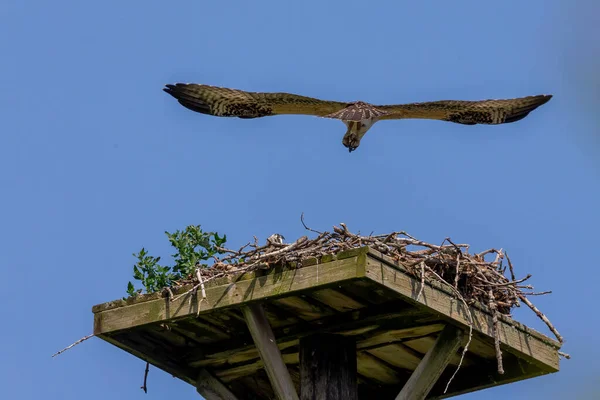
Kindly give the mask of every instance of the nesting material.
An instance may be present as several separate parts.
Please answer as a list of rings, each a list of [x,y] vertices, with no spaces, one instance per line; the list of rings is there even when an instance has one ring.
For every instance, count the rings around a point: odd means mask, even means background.
[[[561,344],[563,338],[548,319],[527,297],[551,293],[549,292],[534,292],[532,285],[524,283],[531,278],[531,274],[517,280],[511,260],[503,249],[489,249],[479,253],[469,253],[469,244],[457,244],[446,238],[439,245],[423,242],[403,231],[385,234],[365,236],[351,232],[344,223],[334,226],[332,232],[321,232],[307,227],[303,220],[304,227],[316,236],[312,239],[305,235],[291,243],[284,243],[282,235],[274,234],[267,240],[265,245],[259,245],[257,238],[236,250],[221,248],[223,256],[214,258],[214,264],[209,268],[203,268],[188,279],[177,282],[177,286],[194,283],[193,291],[203,288],[205,283],[218,277],[259,269],[267,269],[274,265],[289,264],[301,269],[303,260],[336,254],[341,251],[368,246],[396,260],[421,281],[422,288],[426,281],[437,281],[450,288],[461,301],[468,305],[477,303],[489,309],[496,319],[498,314],[510,317],[512,308],[525,304],[545,323]],[[499,356],[499,339],[497,343]],[[184,296],[187,292],[176,297]]]

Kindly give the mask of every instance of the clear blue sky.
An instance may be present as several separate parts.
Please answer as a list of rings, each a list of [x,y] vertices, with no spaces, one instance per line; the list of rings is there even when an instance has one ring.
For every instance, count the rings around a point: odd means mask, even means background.
[[[384,232],[403,229],[425,240],[439,242],[447,235],[478,250],[499,246],[508,250],[521,276],[531,272],[537,290],[554,290],[552,295],[534,299],[568,341],[563,349],[573,355],[558,374],[464,396],[473,399],[589,398],[591,391],[600,389],[600,325],[597,308],[600,183],[600,119],[594,116],[600,105],[598,6],[591,1],[566,2],[561,0],[424,2],[307,1],[223,2],[187,1],[101,2],[4,0],[0,6],[0,263],[3,273],[0,343],[0,397],[26,399],[138,399],[197,398],[192,387],[152,368],[147,396],[139,389],[145,363],[95,338],[53,360],[50,354],[92,331],[91,305],[123,297],[134,259],[131,254],[144,246],[156,255],[171,255],[164,232],[195,224],[227,234],[234,246],[277,231],[292,239],[304,233],[298,218],[303,211],[311,226],[322,230],[344,221],[353,230]],[[521,122],[499,126],[468,126],[432,121],[409,120],[377,123],[352,155],[340,143],[346,128],[339,121],[294,115],[250,120],[216,118],[189,112],[160,90],[165,83],[197,82],[256,91],[287,91],[327,99],[395,103],[447,99],[508,98],[549,92],[556,97]],[[518,312],[517,319],[548,334],[544,326],[529,312]]]

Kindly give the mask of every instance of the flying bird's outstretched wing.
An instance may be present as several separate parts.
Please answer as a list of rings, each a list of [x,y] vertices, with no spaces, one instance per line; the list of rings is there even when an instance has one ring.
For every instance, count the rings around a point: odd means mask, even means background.
[[[177,99],[184,107],[200,113],[225,117],[254,118],[282,114],[299,114],[319,116],[324,116],[337,111],[345,107],[350,103],[328,101],[287,93],[272,93],[250,92],[233,89],[217,87],[207,85],[178,83],[174,85],[167,85],[163,90]]]
[[[398,105],[383,105],[374,107],[386,113],[380,117],[381,120],[392,119],[407,119],[411,118],[443,120],[467,125],[482,124],[498,124],[514,122],[524,118],[532,111],[550,100],[552,95],[539,95],[520,98],[501,100],[461,101],[449,100]]]
[[[550,100],[552,95],[543,95],[501,100],[465,101],[450,100],[394,105],[375,106],[361,101],[349,102],[328,101],[287,93],[250,92],[206,85],[177,83],[173,85],[167,84],[163,90],[175,98],[183,106],[193,111],[214,116],[226,117],[255,118],[273,115],[292,114],[310,115],[341,120],[348,127],[341,143],[351,151],[356,150],[367,131],[379,120],[419,118],[441,120],[468,125],[481,124],[500,124],[513,122],[523,119],[532,111]]]

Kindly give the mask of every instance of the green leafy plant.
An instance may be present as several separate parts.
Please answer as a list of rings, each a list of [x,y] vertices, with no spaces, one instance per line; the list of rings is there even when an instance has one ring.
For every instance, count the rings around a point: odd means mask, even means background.
[[[130,281],[127,286],[127,293],[130,297],[140,293],[145,289],[146,293],[156,292],[170,286],[177,281],[191,278],[197,268],[208,268],[212,264],[206,261],[212,260],[213,256],[223,254],[222,247],[226,242],[226,235],[221,236],[215,232],[204,232],[199,225],[190,225],[181,231],[177,230],[173,233],[165,232],[171,245],[177,250],[173,256],[175,263],[172,267],[159,264],[160,257],[149,256],[144,247],[137,253],[132,254],[138,259],[133,268],[133,278],[141,283],[144,289],[136,289],[135,285]]]

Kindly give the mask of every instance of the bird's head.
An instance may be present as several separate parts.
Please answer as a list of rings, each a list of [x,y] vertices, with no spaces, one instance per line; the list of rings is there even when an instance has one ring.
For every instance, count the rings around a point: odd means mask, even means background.
[[[348,128],[343,138],[342,143],[347,149],[351,152],[355,150],[359,147],[361,140],[367,132],[377,120],[375,119],[366,119],[358,121],[347,120],[343,121]]]
[[[343,138],[342,143],[346,148],[348,148],[349,152],[353,152],[355,150],[359,147],[361,138],[356,134],[351,132],[348,132]]]
[[[276,233],[274,234],[273,234],[267,238],[267,245],[272,244],[283,244],[283,242],[285,239],[285,237],[283,235]]]

